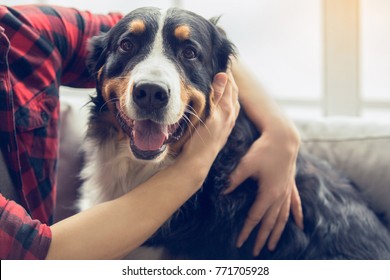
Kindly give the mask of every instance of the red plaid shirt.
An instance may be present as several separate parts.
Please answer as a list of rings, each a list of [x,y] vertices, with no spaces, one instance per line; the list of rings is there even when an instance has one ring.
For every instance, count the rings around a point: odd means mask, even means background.
[[[87,53],[87,39],[109,29],[122,17],[118,14],[114,14],[98,16],[68,8],[41,6],[22,6],[11,8],[0,6],[0,146],[15,186],[20,196],[22,206],[8,201],[0,194],[0,258],[27,258],[40,259],[46,256],[51,241],[51,231],[47,225],[51,224],[55,200],[55,181],[58,150],[59,86],[64,85],[76,87],[93,87],[94,83],[86,68],[85,61]]]

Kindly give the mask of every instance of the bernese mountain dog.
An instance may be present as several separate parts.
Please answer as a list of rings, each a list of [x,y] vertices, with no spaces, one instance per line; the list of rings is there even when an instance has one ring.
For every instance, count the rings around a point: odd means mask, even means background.
[[[156,8],[142,8],[133,11],[120,20],[111,30],[91,40],[89,65],[96,79],[97,95],[93,97],[85,145],[86,163],[81,174],[84,181],[79,204],[81,210],[102,202],[116,198],[131,190],[160,170],[174,162],[182,147],[199,125],[207,119],[213,106],[213,90],[211,86],[215,74],[226,70],[234,48],[224,32],[216,26],[215,20],[207,20],[191,12],[179,9],[160,10]],[[374,212],[370,210],[351,182],[323,162],[301,153],[297,161],[296,182],[301,197],[304,216],[304,230],[299,229],[290,217],[275,251],[263,249],[257,259],[390,259],[390,234]],[[188,259],[253,259],[252,250],[254,246],[256,230],[240,249],[235,244],[249,209],[256,198],[257,182],[249,178],[230,195],[222,195],[223,190],[228,186],[228,177],[251,145],[261,134],[242,111],[241,111],[226,145],[218,155],[201,189],[192,197],[146,242],[144,246],[161,247],[173,258]]]

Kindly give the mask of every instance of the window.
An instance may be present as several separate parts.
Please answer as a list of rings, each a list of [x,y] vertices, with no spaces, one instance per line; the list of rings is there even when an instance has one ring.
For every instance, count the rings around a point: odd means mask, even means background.
[[[217,14],[223,14],[221,24],[238,47],[242,58],[257,76],[263,85],[266,92],[275,97],[282,106],[293,115],[328,116],[342,115],[386,118],[390,116],[390,37],[385,35],[390,29],[390,0],[277,0],[227,1],[212,1],[213,5],[207,5],[207,0],[190,1],[182,0],[182,6],[208,17]]]
[[[363,104],[363,116],[376,116],[381,117],[385,116],[389,120],[390,112],[390,37],[388,36],[390,28],[390,1],[386,0],[361,0],[361,36],[360,40],[361,48],[361,60],[360,77],[361,93]]]
[[[323,50],[321,0],[296,0],[292,1],[276,0],[225,1],[221,0],[210,2],[214,5],[207,5],[208,0],[188,1],[184,0],[182,3],[183,7],[194,11],[207,17],[222,15],[220,23],[236,46],[242,59],[258,78],[266,92],[275,98],[293,114],[303,112],[320,116],[321,108],[321,100],[323,93]]]

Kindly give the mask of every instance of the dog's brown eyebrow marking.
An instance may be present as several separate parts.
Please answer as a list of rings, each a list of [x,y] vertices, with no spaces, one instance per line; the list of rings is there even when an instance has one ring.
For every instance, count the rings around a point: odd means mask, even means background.
[[[140,19],[136,19],[132,21],[131,21],[129,25],[130,32],[137,35],[142,34],[146,29],[146,27],[144,21]]]
[[[183,41],[188,40],[190,36],[191,31],[189,26],[187,25],[180,25],[174,29],[174,35],[178,40]]]

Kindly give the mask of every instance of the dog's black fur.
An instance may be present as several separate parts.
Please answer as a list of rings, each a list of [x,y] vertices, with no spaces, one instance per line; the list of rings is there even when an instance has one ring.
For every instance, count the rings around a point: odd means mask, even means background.
[[[365,203],[352,183],[326,164],[300,152],[297,163],[296,182],[301,197],[304,216],[304,231],[300,230],[290,218],[275,250],[271,252],[264,247],[257,259],[390,259],[390,236],[388,231],[375,214]],[[241,112],[226,145],[216,159],[200,191],[190,198],[155,235],[146,242],[146,246],[163,246],[174,258],[199,259],[251,259],[255,240],[256,229],[240,250],[235,245],[239,233],[249,210],[256,196],[258,185],[256,181],[248,179],[231,194],[227,195],[220,194],[228,186],[228,177],[237,165],[241,158],[260,134],[245,114]],[[211,82],[216,73],[227,68],[229,57],[233,52],[233,47],[224,34],[215,25],[209,22],[203,24],[208,30],[203,33],[210,35],[209,42],[204,42],[205,53],[209,55],[195,67],[189,64],[181,67],[190,83],[206,95],[210,93]],[[104,70],[113,77],[128,67],[125,62],[113,63],[114,57],[108,59],[107,48],[121,35],[118,27],[102,40],[94,40],[90,64],[95,72],[105,64],[109,64]],[[91,122],[96,122],[104,101],[99,94],[100,90],[98,85],[98,96],[94,99],[95,105],[92,111]],[[205,20],[175,9],[174,14],[183,21],[190,20]],[[136,13],[148,23],[148,17],[154,17],[153,10],[141,10]],[[98,138],[107,136],[95,131]],[[110,72],[110,64],[114,70]],[[176,63],[183,65],[180,60]]]
[[[296,182],[301,197],[304,216],[304,231],[300,230],[290,218],[275,251],[270,251],[265,247],[257,259],[390,259],[390,241],[389,232],[374,213],[365,203],[352,183],[325,163],[302,153],[298,156]],[[246,116],[242,113],[238,118],[234,129],[227,143],[216,160],[201,190],[190,199],[169,222],[160,229],[155,236],[148,241],[146,245],[163,246],[174,256],[193,259],[249,259],[253,258],[252,252],[255,240],[256,229],[241,249],[236,248],[235,243],[244,220],[254,200],[257,190],[257,182],[248,178],[235,192],[227,196],[220,194],[228,184],[228,176],[234,169],[251,144],[260,135]]]

